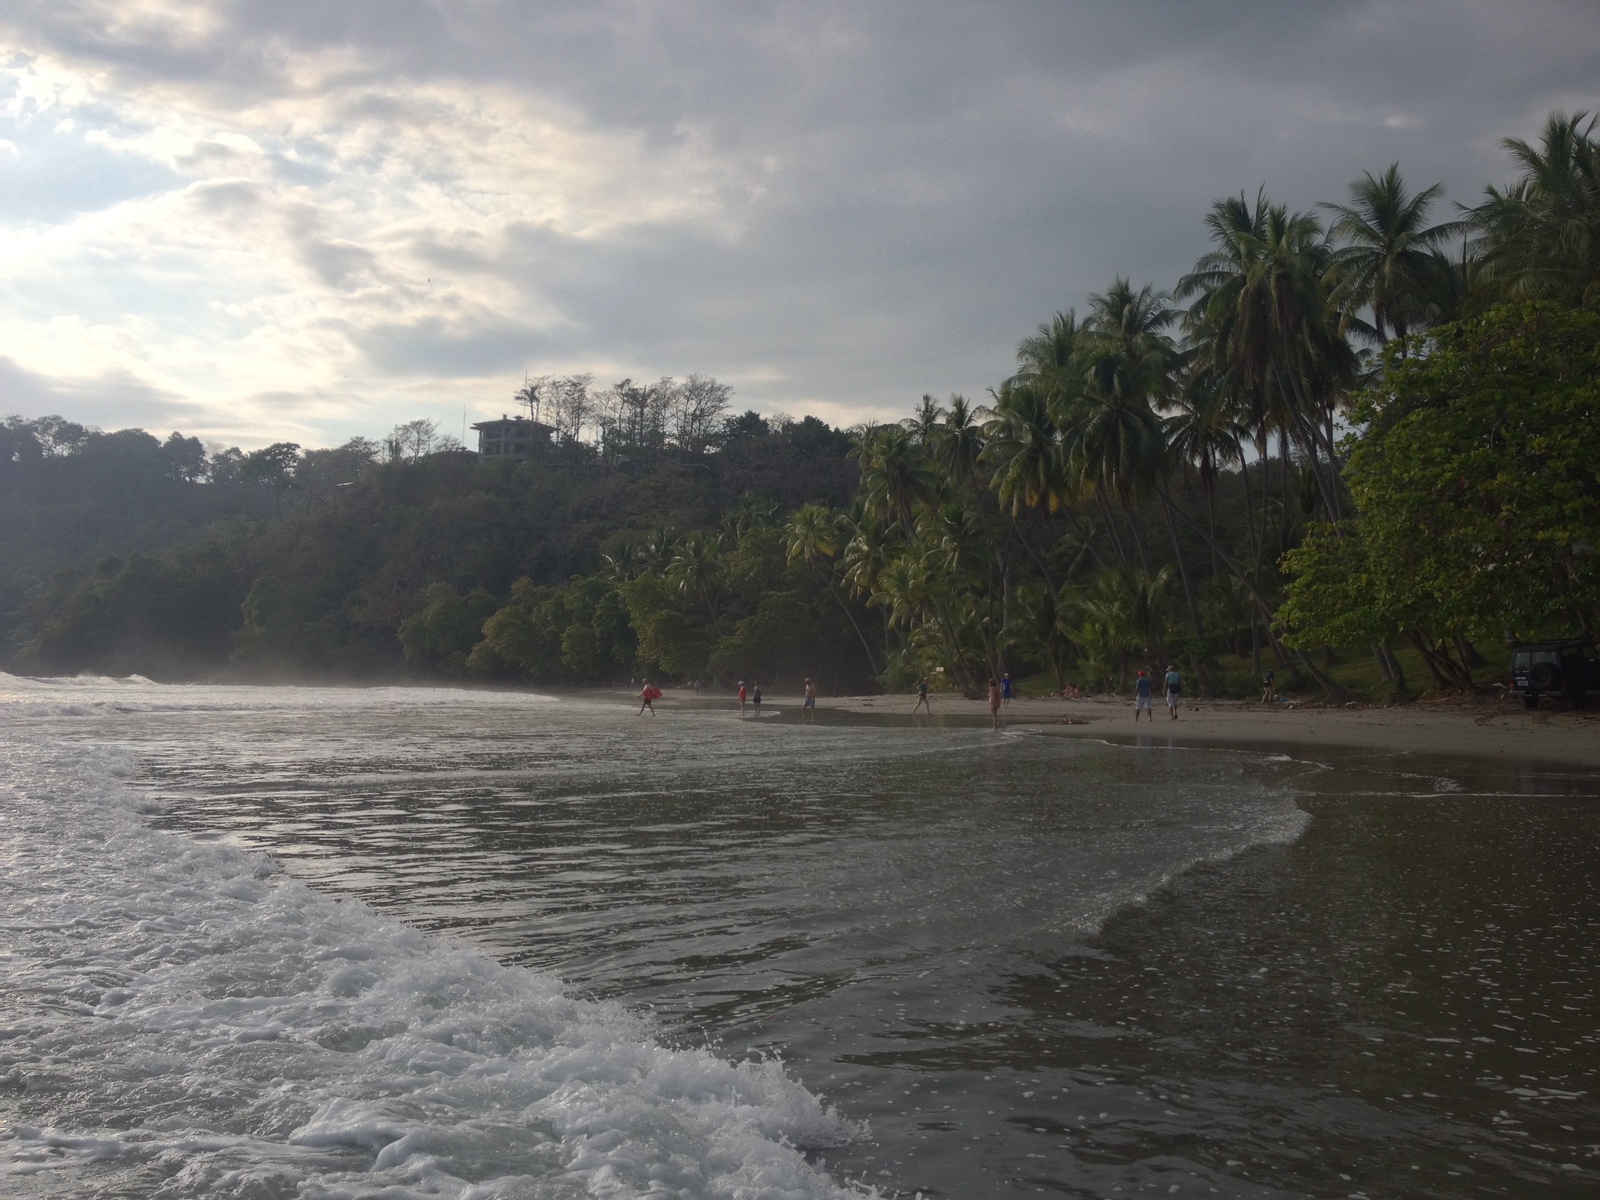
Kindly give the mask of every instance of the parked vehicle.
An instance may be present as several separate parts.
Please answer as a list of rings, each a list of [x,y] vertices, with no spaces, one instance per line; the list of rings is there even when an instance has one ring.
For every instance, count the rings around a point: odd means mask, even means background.
[[[1527,708],[1536,708],[1542,695],[1556,696],[1576,705],[1585,705],[1590,693],[1600,693],[1600,653],[1590,641],[1580,639],[1555,642],[1517,643],[1512,647],[1512,691],[1522,697]]]

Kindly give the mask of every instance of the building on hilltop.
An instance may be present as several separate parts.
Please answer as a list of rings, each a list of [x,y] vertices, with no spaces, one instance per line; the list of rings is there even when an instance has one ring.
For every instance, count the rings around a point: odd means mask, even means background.
[[[549,447],[554,427],[520,416],[508,417],[503,414],[501,419],[472,424],[471,428],[479,433],[478,453],[482,457],[506,457],[527,459],[541,453]]]

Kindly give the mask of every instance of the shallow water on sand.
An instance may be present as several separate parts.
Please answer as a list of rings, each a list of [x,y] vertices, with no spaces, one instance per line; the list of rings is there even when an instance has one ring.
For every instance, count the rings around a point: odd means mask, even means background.
[[[1070,741],[1035,732],[850,719],[740,721],[725,708],[666,703],[654,721],[614,701],[406,690],[84,689],[69,697],[18,687],[7,729],[57,754],[109,747],[126,755],[133,785],[162,806],[145,820],[184,839],[266,853],[292,879],[425,931],[579,995],[622,1004],[561,1017],[610,1025],[611,1037],[694,1055],[695,1072],[774,1053],[812,1097],[763,1075],[759,1136],[801,1144],[813,1173],[926,1196],[1065,1195],[1389,1196],[1590,1195],[1598,1183],[1594,937],[1600,925],[1598,781],[1585,775],[1318,752],[1314,760],[1262,750],[1185,749],[1153,734],[1130,746]],[[344,1159],[282,1168],[297,1187],[395,1184],[438,1195],[472,1172],[422,1169],[426,1155],[464,1163],[478,1109],[444,1120],[346,1137]],[[54,1127],[53,1103],[91,1135],[96,1105],[126,1104],[116,1085],[80,1080],[71,1106],[15,1070],[0,1103],[14,1121]],[[251,1134],[272,1150],[331,1124],[327,1103],[366,1104],[394,1079],[356,1069],[314,1088],[325,1106],[276,1142],[268,1121]],[[537,1163],[510,1156],[518,1194],[558,1194],[537,1181],[601,1185],[564,1165],[575,1134],[539,1129],[555,1148]],[[360,1056],[406,1038],[404,1015],[360,1031]],[[16,1175],[41,1194],[90,1177],[37,1171]],[[602,1054],[583,1068],[594,1076],[620,1069]],[[748,1195],[793,1189],[775,1174]],[[679,1103],[647,1089],[632,1105]],[[99,1160],[108,1195],[125,1184]],[[583,1138],[608,1137],[589,1115]],[[221,1087],[193,1070],[188,1087]]]

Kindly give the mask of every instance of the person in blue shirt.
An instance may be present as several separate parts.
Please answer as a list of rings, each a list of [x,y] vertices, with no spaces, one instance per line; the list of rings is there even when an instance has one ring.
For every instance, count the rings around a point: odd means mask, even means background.
[[[1136,680],[1135,713],[1136,724],[1141,711],[1149,714],[1150,720],[1153,721],[1152,695],[1152,681],[1147,672],[1141,669]]]
[[[1166,694],[1166,703],[1172,720],[1178,719],[1178,709],[1181,697],[1181,676],[1174,665],[1170,663],[1165,676]]]
[[[1014,694],[1014,688],[1012,678],[1008,672],[1004,672],[1001,682],[1001,690],[1002,700],[1005,706],[1008,708]]]

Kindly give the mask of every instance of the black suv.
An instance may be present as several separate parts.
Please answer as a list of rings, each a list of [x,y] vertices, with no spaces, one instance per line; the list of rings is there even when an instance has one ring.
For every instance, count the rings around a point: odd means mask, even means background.
[[[1527,708],[1536,708],[1542,695],[1556,695],[1576,705],[1586,704],[1588,692],[1600,691],[1600,655],[1593,644],[1585,640],[1570,640],[1559,642],[1518,643],[1512,647],[1512,691],[1521,695]]]

